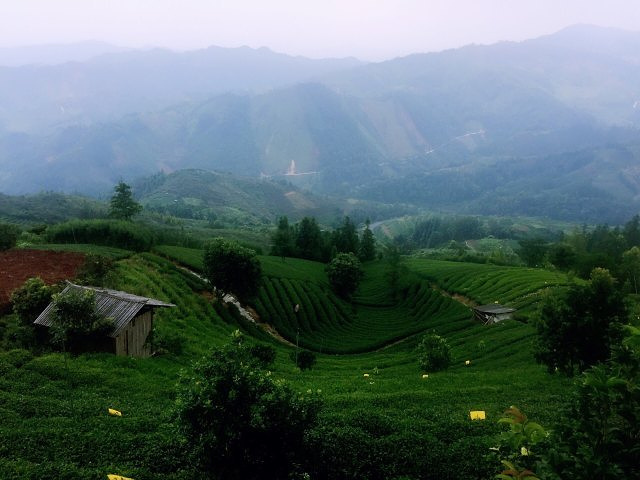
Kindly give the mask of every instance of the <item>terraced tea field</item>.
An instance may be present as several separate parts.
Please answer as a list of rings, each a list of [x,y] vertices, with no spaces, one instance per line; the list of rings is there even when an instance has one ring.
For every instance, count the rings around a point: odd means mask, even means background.
[[[311,435],[324,451],[315,478],[389,478],[492,479],[500,466],[485,460],[501,429],[495,421],[506,407],[516,405],[547,426],[554,419],[572,382],[550,375],[533,362],[531,353],[532,327],[512,320],[488,327],[473,321],[467,307],[430,287],[437,282],[423,271],[451,272],[456,266],[408,262],[398,297],[390,296],[383,263],[367,264],[365,279],[352,305],[336,298],[328,288],[323,265],[311,262],[262,257],[266,279],[259,301],[282,333],[294,339],[300,326],[300,343],[319,352],[317,365],[310,371],[299,371],[289,357],[294,348],[263,336],[278,352],[272,375],[286,380],[295,391],[320,390],[324,403],[320,426]],[[182,352],[142,360],[102,354],[90,354],[66,358],[58,353],[33,357],[22,351],[0,353],[0,439],[0,477],[9,479],[48,478],[102,479],[111,472],[142,480],[157,478],[184,480],[193,477],[172,425],[175,385],[180,371],[189,372],[191,362],[228,340],[232,330],[246,327],[224,312],[218,312],[203,292],[203,284],[168,260],[146,253],[117,261],[117,288],[171,302],[178,307],[157,312],[157,333],[181,338]],[[445,372],[421,372],[414,348],[423,331],[433,330],[445,336],[452,347],[453,365]],[[486,410],[487,422],[470,422],[469,410]],[[195,264],[199,250],[171,250]],[[493,267],[467,265],[477,276]],[[108,417],[107,407],[123,411],[123,418]],[[466,293],[481,299],[482,284]],[[329,351],[366,352],[355,354],[325,354]],[[297,318],[290,306],[301,304]]]
[[[527,313],[531,312],[545,290],[551,288],[565,287],[571,283],[565,274],[541,269],[464,263],[412,258],[406,263],[409,269],[446,291],[450,293],[464,296],[479,304],[487,304],[497,302],[504,305],[512,306]]]

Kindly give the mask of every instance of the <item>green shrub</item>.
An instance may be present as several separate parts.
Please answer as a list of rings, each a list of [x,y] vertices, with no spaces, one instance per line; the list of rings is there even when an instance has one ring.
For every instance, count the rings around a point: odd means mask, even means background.
[[[326,267],[326,272],[331,286],[337,295],[346,298],[350,298],[352,294],[356,291],[363,276],[363,272],[361,264],[357,257],[352,253],[338,253],[335,257]]]
[[[435,334],[424,335],[417,348],[418,352],[420,368],[424,371],[433,372],[443,370],[449,367],[451,361],[450,354],[450,348],[445,338]]]
[[[114,263],[110,258],[98,254],[90,253],[85,256],[84,263],[79,270],[77,277],[80,282],[87,285],[98,286],[104,286],[109,274],[113,271]]]
[[[4,223],[0,223],[0,251],[7,250],[15,246],[20,230],[17,226],[9,224]]]
[[[266,368],[272,365],[275,360],[276,356],[276,350],[273,346],[264,344],[257,344],[251,346],[249,350],[250,355],[258,361],[261,367]]]
[[[176,410],[179,426],[200,467],[212,477],[222,480],[231,479],[286,479],[297,470],[306,458],[303,448],[306,431],[315,423],[320,406],[319,400],[314,396],[303,396],[291,390],[283,381],[274,379],[250,353],[250,349],[244,345],[240,335],[237,331],[231,343],[214,351],[195,365],[194,371],[182,374],[176,404]]]
[[[303,370],[311,369],[315,364],[317,360],[316,356],[313,352],[306,350],[302,350],[297,352],[295,351],[291,352],[291,356],[292,360],[296,363],[297,367]]]
[[[153,352],[158,355],[167,354],[182,355],[185,342],[185,338],[177,332],[168,332],[154,328],[150,335],[146,340],[151,346]]]
[[[10,299],[12,305],[13,311],[24,325],[31,325],[33,322],[47,306],[51,300],[53,292],[52,288],[46,285],[42,279],[38,277],[34,277],[26,280],[24,284],[12,292]]]
[[[52,321],[51,331],[53,343],[60,345],[63,349],[76,353],[87,350],[96,344],[114,327],[111,320],[100,316],[96,311],[95,294],[92,290],[70,290],[63,294],[57,294],[53,296],[53,307],[50,313]]]

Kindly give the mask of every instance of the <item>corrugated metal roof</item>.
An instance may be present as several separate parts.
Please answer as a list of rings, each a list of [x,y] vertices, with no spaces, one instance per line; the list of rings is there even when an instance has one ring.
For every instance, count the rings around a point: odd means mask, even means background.
[[[145,307],[174,307],[175,305],[151,298],[143,297],[120,291],[75,285],[69,282],[68,286],[60,293],[63,295],[72,290],[78,291],[89,290],[95,292],[96,312],[102,316],[113,319],[114,326],[113,330],[109,334],[110,337],[117,337],[120,331]],[[51,302],[33,323],[49,327],[52,325],[51,313],[53,306]]]
[[[483,313],[496,314],[511,313],[516,311],[516,309],[508,307],[503,306],[498,304],[487,304],[489,305],[484,305],[473,307],[476,310]]]

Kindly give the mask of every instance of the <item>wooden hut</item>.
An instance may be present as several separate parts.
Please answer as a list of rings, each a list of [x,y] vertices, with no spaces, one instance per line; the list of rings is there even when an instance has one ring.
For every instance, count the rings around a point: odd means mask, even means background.
[[[493,304],[484,305],[473,307],[474,317],[479,320],[485,325],[497,323],[504,320],[511,319],[513,313],[516,309],[500,305],[500,304],[495,303]]]
[[[76,291],[91,290],[95,295],[96,311],[99,315],[113,320],[113,328],[99,345],[93,346],[95,350],[109,352],[118,355],[142,357],[147,357],[151,355],[151,348],[147,341],[147,339],[153,328],[153,315],[155,308],[164,307],[174,307],[175,305],[150,298],[142,297],[125,292],[101,288],[81,286],[68,282],[67,287],[62,291],[61,295],[74,290]],[[52,323],[51,312],[54,304],[49,304],[33,323],[45,327],[50,327]]]

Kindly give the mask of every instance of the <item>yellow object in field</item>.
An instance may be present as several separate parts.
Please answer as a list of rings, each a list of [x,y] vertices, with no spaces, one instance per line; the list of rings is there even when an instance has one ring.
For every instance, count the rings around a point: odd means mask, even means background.
[[[108,474],[107,476],[108,480],[134,480],[134,479],[127,477],[122,476],[113,474]]]
[[[109,415],[116,416],[122,417],[122,413],[120,411],[110,408],[108,408],[108,411]],[[123,476],[122,478],[124,478]]]
[[[470,365],[471,361],[470,360],[466,360],[465,363],[465,365]]]
[[[484,420],[486,419],[486,415],[485,411],[470,411],[470,416],[471,420]]]

